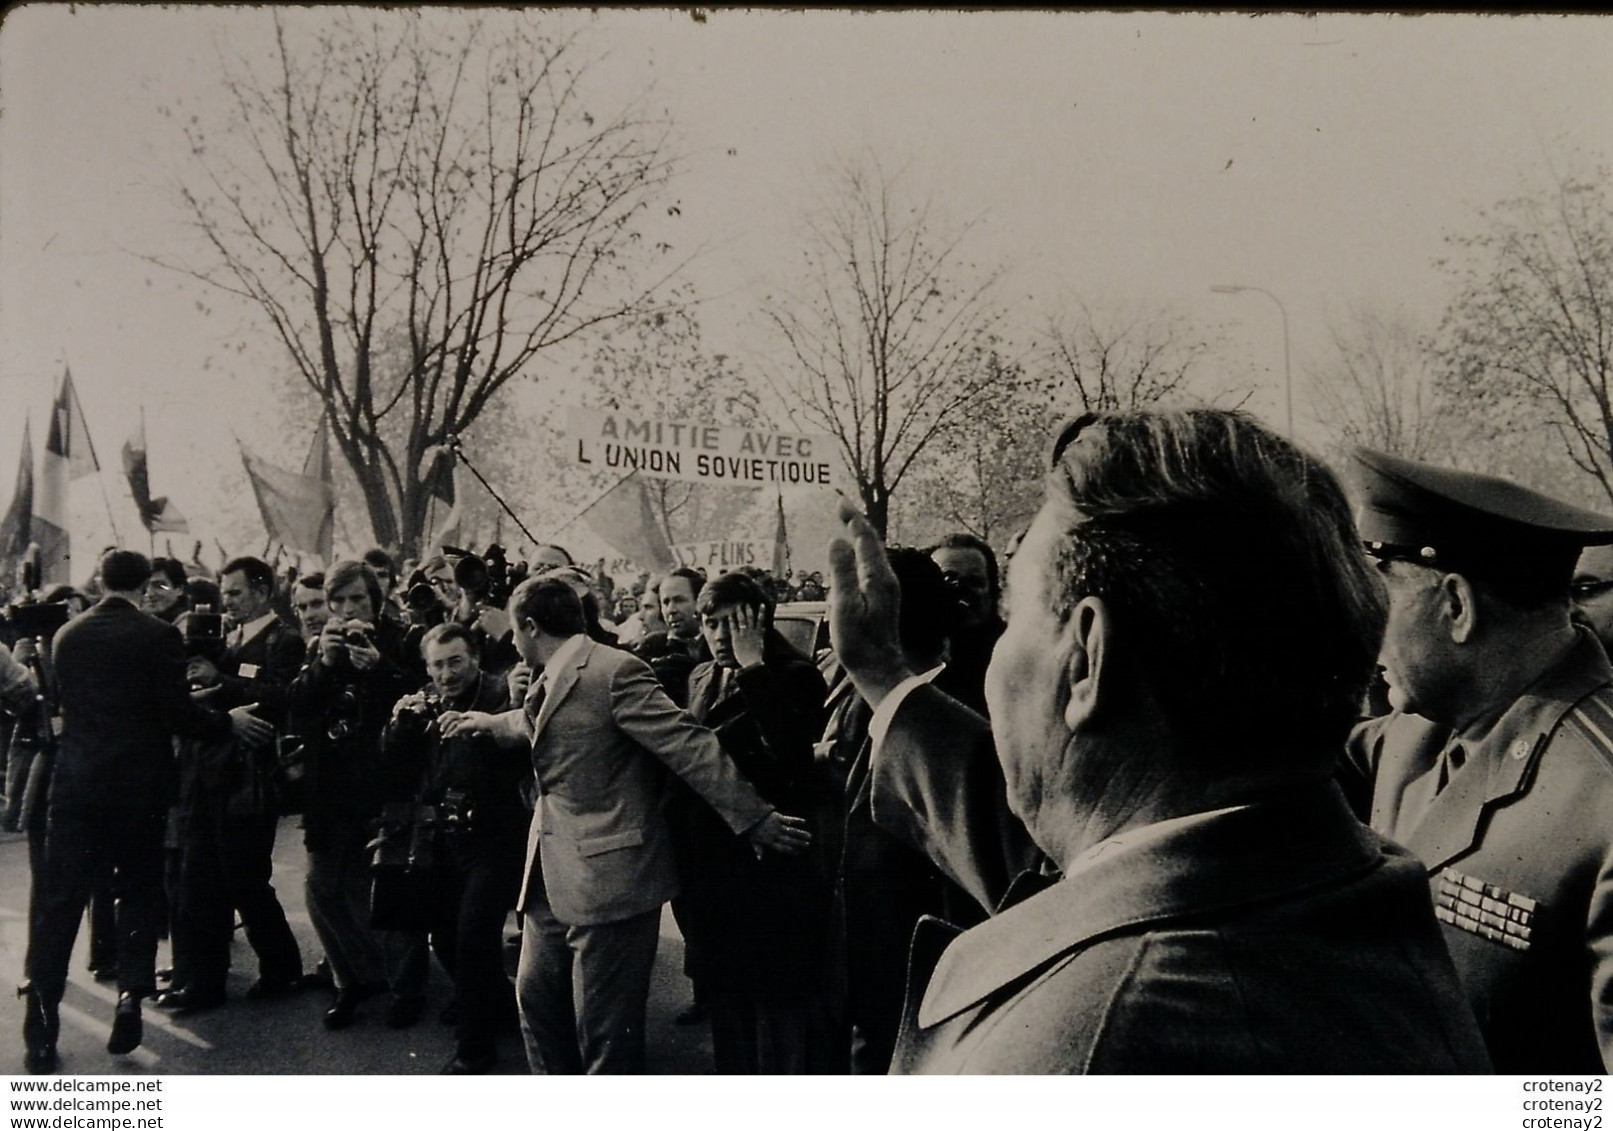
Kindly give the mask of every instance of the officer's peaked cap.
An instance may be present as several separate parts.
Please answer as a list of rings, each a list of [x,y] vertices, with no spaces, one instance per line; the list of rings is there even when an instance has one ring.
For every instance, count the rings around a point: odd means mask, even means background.
[[[1503,478],[1430,465],[1359,447],[1353,461],[1357,527],[1369,551],[1381,557],[1412,561],[1479,579],[1534,587],[1568,585],[1576,558],[1585,546],[1613,543],[1613,517],[1557,500]]]

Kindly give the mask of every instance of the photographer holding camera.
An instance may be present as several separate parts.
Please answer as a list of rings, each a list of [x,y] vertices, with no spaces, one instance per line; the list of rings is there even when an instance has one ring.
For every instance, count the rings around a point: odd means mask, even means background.
[[[503,970],[503,924],[518,895],[530,812],[522,801],[522,784],[532,776],[529,753],[523,748],[504,749],[487,736],[443,737],[437,720],[444,711],[502,713],[511,705],[504,680],[482,670],[470,630],[455,622],[432,627],[421,644],[432,688],[400,700],[382,740],[390,761],[412,768],[420,785],[416,800],[433,809],[442,835],[438,859],[444,867],[430,931],[431,947],[454,980],[457,1052],[442,1071],[448,1074],[481,1074],[496,1062],[494,1035],[500,1023],[514,1023],[515,993]]]
[[[320,631],[311,659],[292,685],[289,700],[292,729],[305,739],[304,824],[308,862],[306,900],[311,920],[327,956],[337,993],[323,1020],[329,1030],[345,1029],[355,1021],[359,1005],[387,986],[388,958],[383,939],[369,927],[369,844],[372,825],[387,800],[410,796],[409,784],[382,756],[380,736],[396,701],[412,688],[400,629],[380,615],[383,594],[376,573],[361,561],[340,561],[324,578],[328,618]]]
[[[272,856],[279,815],[279,799],[274,796],[274,750],[233,743],[185,743],[181,749],[180,861],[173,929],[175,971],[172,988],[156,1000],[159,1007],[181,1015],[211,1008],[223,1003],[234,912],[239,913],[248,941],[259,958],[260,978],[246,991],[249,1001],[279,997],[294,988],[302,974],[302,955],[271,883]],[[269,564],[249,556],[225,563],[220,578],[221,602],[232,629],[216,641],[217,647],[192,646],[186,674],[196,696],[213,706],[227,708],[256,701],[260,717],[283,730],[289,686],[301,668],[306,648],[296,628],[279,618],[272,605],[275,578]],[[193,612],[181,618],[182,631],[194,620],[215,631],[223,629],[217,619]]]

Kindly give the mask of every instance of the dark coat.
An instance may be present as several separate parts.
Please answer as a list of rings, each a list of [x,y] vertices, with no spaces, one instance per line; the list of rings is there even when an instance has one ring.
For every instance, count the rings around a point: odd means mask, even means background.
[[[1292,789],[1270,800],[1141,830],[1128,847],[1126,835],[1059,882],[1033,874],[1015,883],[996,916],[962,934],[928,919],[915,937],[906,1010],[893,1072],[1390,1073],[1485,1072],[1489,1061],[1440,935],[1419,866],[1399,848],[1360,825],[1331,784]],[[974,892],[985,895],[1013,862],[1037,858],[1018,822],[1006,823],[1001,788],[980,794],[980,766],[994,757],[989,724],[931,687],[922,687],[902,702],[874,759],[876,814],[902,808],[901,828],[914,833]]]
[[[1613,670],[1596,640],[1584,631],[1576,648],[1526,692],[1476,741],[1465,742],[1466,762],[1436,797],[1432,788],[1435,761],[1452,737],[1450,731],[1415,715],[1396,714],[1364,724],[1351,739],[1349,763],[1375,783],[1369,814],[1373,827],[1402,843],[1425,864],[1448,945],[1499,1073],[1602,1073],[1613,1067]]]
[[[393,718],[382,735],[385,754],[415,785],[415,796],[426,804],[440,804],[450,790],[465,793],[475,813],[473,834],[478,841],[494,839],[524,846],[530,813],[522,799],[522,786],[532,779],[530,752],[519,746],[503,746],[488,735],[441,738],[434,719],[428,726],[419,716],[405,713]],[[484,671],[465,702],[445,705],[448,709],[498,714],[510,709],[508,687],[502,676]]]
[[[215,665],[219,674],[217,689],[207,696],[208,705],[225,709],[257,703],[253,714],[284,731],[291,683],[299,674],[307,648],[296,627],[279,618],[240,647],[228,647]],[[265,793],[275,753],[272,745],[250,751],[230,738],[216,743],[188,742],[181,745],[181,805],[187,808],[225,800],[234,812],[251,813],[275,809],[280,800]]]
[[[689,944],[689,975],[704,989],[793,995],[820,987],[829,916],[829,886],[823,861],[813,851],[791,858],[768,852],[759,861],[747,843],[728,829],[711,809],[681,787],[675,794],[670,814],[681,888],[679,913]],[[821,789],[813,767],[813,745],[823,730],[825,686],[816,666],[771,632],[763,664],[730,674],[728,691],[717,697],[717,664],[709,661],[694,669],[689,681],[689,713],[716,732],[724,750],[761,797],[787,815],[808,817],[821,809]]]
[[[289,689],[290,728],[305,739],[304,825],[310,847],[320,847],[324,831],[334,825],[364,823],[378,816],[385,802],[410,798],[413,784],[404,769],[388,764],[382,754],[380,737],[395,702],[419,684],[401,659],[402,632],[386,619],[376,626],[375,638],[382,657],[377,665],[364,673],[345,665],[329,667],[319,661],[316,643],[311,657]],[[347,721],[346,733],[333,737],[332,723],[338,719]]]
[[[53,660],[61,703],[62,726],[51,796],[51,807],[75,810],[117,808],[158,810],[168,808],[177,798],[178,775],[172,740],[176,736],[223,740],[232,731],[227,714],[192,702],[185,677],[186,653],[179,631],[118,597],[109,596],[62,628],[53,642]]]

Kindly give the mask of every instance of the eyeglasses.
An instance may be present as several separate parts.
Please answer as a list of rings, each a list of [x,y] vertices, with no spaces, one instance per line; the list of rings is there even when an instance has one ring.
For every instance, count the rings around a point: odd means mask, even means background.
[[[1613,590],[1613,579],[1599,580],[1577,580],[1571,584],[1570,593],[1573,600],[1577,602],[1581,602],[1592,599]]]

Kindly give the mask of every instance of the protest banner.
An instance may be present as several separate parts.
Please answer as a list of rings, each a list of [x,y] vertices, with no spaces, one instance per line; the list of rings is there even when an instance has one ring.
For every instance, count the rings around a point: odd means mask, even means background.
[[[832,488],[840,478],[840,457],[832,437],[825,435],[784,433],[700,423],[661,421],[619,413],[572,407],[568,411],[569,444],[577,463],[597,470],[621,473],[635,470],[647,477],[737,486],[803,485]]]

